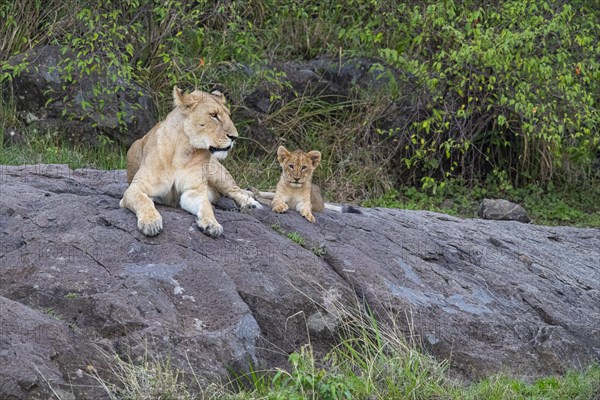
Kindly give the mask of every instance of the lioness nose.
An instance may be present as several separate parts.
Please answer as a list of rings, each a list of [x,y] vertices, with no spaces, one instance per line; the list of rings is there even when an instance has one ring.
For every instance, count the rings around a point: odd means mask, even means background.
[[[227,136],[232,142],[236,140],[237,138],[237,136],[235,136],[227,134]]]

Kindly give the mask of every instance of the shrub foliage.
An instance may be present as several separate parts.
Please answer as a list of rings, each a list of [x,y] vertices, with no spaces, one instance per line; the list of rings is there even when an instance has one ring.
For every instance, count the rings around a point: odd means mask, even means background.
[[[366,193],[381,195],[400,181],[434,189],[450,177],[475,181],[490,175],[516,184],[584,181],[596,175],[599,152],[600,47],[597,34],[600,30],[600,11],[595,1],[509,0],[494,2],[486,0],[412,0],[408,1],[358,0],[303,2],[295,0],[197,1],[170,0],[32,1],[17,2],[2,0],[0,4],[0,27],[1,81],[8,81],[21,69],[4,63],[11,56],[38,45],[57,44],[75,57],[62,64],[64,84],[71,84],[68,72],[74,68],[80,73],[104,73],[112,82],[128,78],[151,90],[164,113],[170,108],[169,88],[176,83],[183,87],[226,88],[235,113],[245,95],[259,85],[267,86],[283,107],[264,121],[274,133],[300,147],[315,147],[336,149],[327,155],[321,178],[329,182],[344,181],[359,189],[347,193],[349,197],[360,197]],[[400,71],[375,90],[358,92],[346,102],[335,107],[316,97],[300,101],[280,96],[282,90],[288,90],[282,71],[265,72],[265,65],[277,60],[310,59],[321,54],[334,57],[367,56],[380,60],[374,67],[392,67]],[[394,109],[403,114],[403,123],[391,127],[385,113],[393,105],[408,103],[414,106]],[[372,180],[352,177],[360,172],[345,167],[353,162],[368,166]],[[288,113],[310,130],[290,131]],[[408,81],[420,89],[409,94],[405,88]],[[347,140],[339,140],[340,130],[349,134]],[[302,115],[297,113],[309,109],[317,111]]]

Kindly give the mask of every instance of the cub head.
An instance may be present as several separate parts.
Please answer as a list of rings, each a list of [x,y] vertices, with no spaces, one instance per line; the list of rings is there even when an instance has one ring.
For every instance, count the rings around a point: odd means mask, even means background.
[[[224,159],[233,145],[238,133],[230,117],[230,112],[226,105],[225,95],[217,91],[210,93],[203,92],[198,90],[185,94],[175,85],[173,91],[175,110],[183,115],[183,130],[193,148],[198,149],[208,149],[217,159]]]
[[[310,184],[312,180],[312,176],[314,171],[321,162],[321,153],[315,150],[307,153],[300,150],[290,152],[283,146],[279,146],[277,153],[277,159],[282,168],[282,173],[285,180],[293,187],[301,187],[306,183]]]

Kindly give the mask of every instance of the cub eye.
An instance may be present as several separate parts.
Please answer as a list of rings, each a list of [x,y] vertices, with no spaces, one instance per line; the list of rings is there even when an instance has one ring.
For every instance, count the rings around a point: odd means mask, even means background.
[[[215,112],[211,113],[210,112],[210,117],[213,118],[218,119],[218,114]]]
[[[288,164],[288,167],[293,170],[294,169],[294,165],[292,164]]]
[[[300,168],[303,170],[304,170],[308,167],[304,165]]]

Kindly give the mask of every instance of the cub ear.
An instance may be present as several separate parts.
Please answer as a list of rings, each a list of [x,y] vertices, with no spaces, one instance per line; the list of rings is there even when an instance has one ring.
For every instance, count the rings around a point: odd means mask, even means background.
[[[321,153],[318,151],[314,150],[307,153],[307,155],[310,159],[312,163],[313,168],[315,168],[320,164],[321,160]]]
[[[186,94],[185,95],[181,89],[180,89],[175,85],[173,88],[173,95],[174,103],[175,107],[180,107],[185,111],[189,108],[194,104],[194,102],[190,95]]]
[[[216,90],[212,92],[211,91],[211,95],[219,102],[223,105],[225,106],[226,104],[226,99],[224,95],[220,91]]]
[[[287,158],[288,158],[291,153],[283,146],[279,146],[277,152],[277,159],[280,164],[283,164]]]

